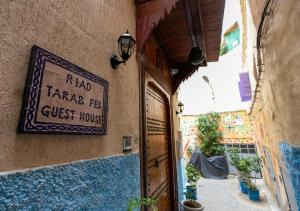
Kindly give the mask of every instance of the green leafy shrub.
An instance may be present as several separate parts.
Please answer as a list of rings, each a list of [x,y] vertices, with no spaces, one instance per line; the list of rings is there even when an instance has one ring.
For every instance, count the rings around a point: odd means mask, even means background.
[[[250,182],[251,174],[251,167],[252,163],[251,162],[251,158],[245,158],[241,157],[240,153],[238,148],[232,148],[228,150],[230,154],[230,164],[234,166],[238,171],[239,172],[240,180],[242,180],[248,183]]]
[[[239,163],[240,157],[239,153],[239,149],[234,147],[235,148],[232,148],[228,149],[228,150],[230,157],[230,164],[234,166],[236,169]]]
[[[191,187],[192,186],[196,186],[197,182],[201,177],[201,175],[199,171],[194,166],[190,164],[189,164],[185,167],[187,180]]]
[[[128,208],[127,211],[133,211],[135,209],[139,209],[141,206],[142,205],[149,207],[153,210],[151,211],[158,211],[158,209],[156,205],[157,202],[158,201],[151,198],[144,198],[138,199],[140,198],[135,198],[130,200],[129,200],[128,204]]]
[[[255,173],[255,174],[259,173],[261,170],[262,164],[262,160],[257,156],[255,157],[251,157],[250,160],[251,165],[250,166],[250,171],[256,172]]]
[[[240,158],[240,159],[237,166],[237,170],[242,173],[249,174],[250,174],[251,170],[251,163],[249,158]]]
[[[224,155],[225,151],[225,149],[223,145],[219,142],[222,137],[222,133],[219,129],[218,120],[219,116],[217,112],[213,112],[204,115],[200,115],[197,121],[198,133],[198,135],[200,139],[200,149],[205,156],[208,157],[219,155]]]
[[[241,180],[247,183],[248,188],[252,190],[257,190],[256,183],[256,174],[260,172],[261,171],[262,161],[258,156],[254,157],[245,158],[241,157],[240,153],[238,148],[232,148],[227,151],[230,153],[230,164],[236,167],[237,170],[239,171],[240,177]],[[251,172],[255,172],[255,182],[251,181]]]
[[[187,153],[191,155],[193,153],[193,149],[190,145],[187,149]]]
[[[257,188],[256,184],[250,181],[251,182],[247,183],[248,189],[253,190],[257,190]]]
[[[185,167],[186,172],[186,176],[188,184],[186,187],[186,192],[184,193],[186,197],[187,200],[191,201],[195,201],[197,198],[197,182],[201,177],[201,175],[199,171],[193,165],[189,164]]]
[[[257,172],[258,174],[261,170],[262,165],[262,161],[257,155],[256,157],[252,157],[249,159],[250,163],[250,171],[256,172],[255,173],[255,178],[254,182],[250,180],[249,185],[248,183],[248,188],[252,190],[257,190],[256,183],[256,178]]]

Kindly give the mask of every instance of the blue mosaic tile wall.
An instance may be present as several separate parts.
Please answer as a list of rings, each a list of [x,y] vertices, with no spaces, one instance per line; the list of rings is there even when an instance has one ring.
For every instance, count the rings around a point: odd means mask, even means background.
[[[300,207],[300,147],[296,147],[292,146],[285,142],[280,144],[280,149],[285,161],[287,169],[291,179],[295,194],[295,196],[297,203],[299,209]]]
[[[4,175],[0,175],[0,210],[90,210],[113,211],[123,211],[127,209],[127,201],[132,198],[140,197],[140,163],[138,153],[125,156],[109,157],[101,159],[83,161],[71,163],[63,165],[41,168],[23,172],[12,173]]]

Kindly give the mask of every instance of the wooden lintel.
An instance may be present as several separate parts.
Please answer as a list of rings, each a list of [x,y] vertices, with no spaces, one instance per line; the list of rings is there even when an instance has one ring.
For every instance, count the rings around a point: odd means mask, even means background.
[[[198,10],[199,18],[200,23],[201,31],[197,37],[199,46],[201,48],[206,59],[205,60],[207,59],[206,51],[204,31],[202,17],[202,15],[200,1],[197,1],[197,6]]]
[[[202,16],[200,2],[199,0],[183,0],[187,19],[188,23],[188,26],[193,45],[195,47],[200,47],[206,58],[206,50],[205,46],[204,33],[202,20]]]
[[[189,32],[192,40],[193,46],[193,47],[197,47],[198,46],[196,38],[196,34],[194,30],[193,23],[193,17],[191,9],[190,0],[183,0],[185,10],[187,21]]]

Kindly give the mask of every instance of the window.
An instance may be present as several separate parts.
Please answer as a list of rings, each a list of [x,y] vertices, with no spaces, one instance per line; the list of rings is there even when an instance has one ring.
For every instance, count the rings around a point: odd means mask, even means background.
[[[254,144],[225,144],[225,146],[227,149],[230,148],[238,148],[240,152],[240,153],[249,154],[256,154],[256,148]]]

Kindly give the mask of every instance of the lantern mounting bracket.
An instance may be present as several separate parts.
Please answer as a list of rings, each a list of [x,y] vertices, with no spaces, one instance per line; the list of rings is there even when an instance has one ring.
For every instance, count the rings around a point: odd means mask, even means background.
[[[134,51],[135,43],[136,42],[133,37],[129,34],[128,30],[123,34],[121,34],[117,41],[118,43],[118,51],[119,55],[122,59],[121,61],[118,56],[113,54],[110,59],[110,62],[113,69],[117,69],[119,65],[123,63],[125,65],[127,60],[130,58]]]
[[[126,62],[127,61],[120,61],[118,57],[119,56],[113,55],[112,55],[110,59],[110,62],[113,69],[117,69],[120,64],[124,63],[125,66]]]

